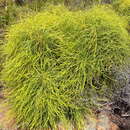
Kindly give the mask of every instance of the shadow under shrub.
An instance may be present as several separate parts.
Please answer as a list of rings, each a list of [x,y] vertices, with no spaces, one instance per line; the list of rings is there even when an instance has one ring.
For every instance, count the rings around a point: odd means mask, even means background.
[[[6,55],[6,60],[4,65],[3,80],[6,84],[9,95],[8,100],[12,111],[15,112],[16,120],[20,127],[25,128],[49,128],[47,127],[56,128],[57,122],[62,122],[66,124],[66,128],[68,120],[79,129],[83,125],[82,121],[85,117],[85,114],[90,112],[90,108],[94,107],[96,100],[95,96],[104,94],[107,89],[107,94],[111,88],[110,82],[115,82],[112,75],[112,68],[119,68],[126,63],[130,53],[129,47],[128,34],[125,29],[126,25],[125,21],[118,16],[112,11],[104,7],[95,7],[88,11],[71,12],[61,7],[57,7],[28,19],[22,21],[18,24],[12,26],[9,31],[7,37],[8,42],[5,46],[4,51]]]

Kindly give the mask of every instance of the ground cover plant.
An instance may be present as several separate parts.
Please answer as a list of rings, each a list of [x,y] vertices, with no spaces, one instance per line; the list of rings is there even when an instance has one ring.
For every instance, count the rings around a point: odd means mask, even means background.
[[[113,74],[113,69],[120,69],[128,60],[130,52],[129,45],[129,35],[126,29],[127,23],[126,21],[117,15],[110,9],[105,6],[95,7],[87,11],[79,11],[73,12],[69,11],[63,7],[52,8],[40,13],[35,16],[22,21],[18,24],[11,26],[7,35],[7,43],[4,48],[4,53],[6,56],[2,78],[8,92],[8,102],[12,111],[15,115],[17,123],[21,128],[39,129],[40,128],[56,128],[59,122],[63,122],[67,128],[68,122],[74,125],[80,129],[83,124],[83,120],[86,114],[90,112],[90,108],[94,107],[97,96],[103,95],[109,92],[112,88],[111,83],[115,82]]]

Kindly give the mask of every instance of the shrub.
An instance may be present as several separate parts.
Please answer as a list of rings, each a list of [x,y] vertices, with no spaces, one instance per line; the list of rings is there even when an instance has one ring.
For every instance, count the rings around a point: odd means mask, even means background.
[[[58,8],[50,9],[33,17],[22,21],[18,24],[12,26],[9,31],[7,37],[7,43],[5,46],[4,51],[6,55],[6,60],[4,65],[3,78],[6,84],[9,95],[9,103],[13,112],[15,112],[17,123],[23,128],[27,127],[31,129],[34,128],[56,128],[56,124],[59,122],[67,123],[68,120],[74,125],[75,125],[79,128],[82,124],[82,119],[84,119],[86,111],[88,113],[90,109],[96,103],[96,97],[107,90],[109,94],[111,87],[109,82],[114,82],[112,71],[113,68],[119,68],[126,63],[129,56],[128,34],[125,28],[126,25],[124,20],[119,17],[112,11],[105,7],[101,8],[95,7],[87,12],[85,11],[71,12],[61,7],[62,8]]]
[[[128,0],[115,0],[117,1],[113,2],[113,6],[115,10],[119,13],[119,15],[125,16],[129,23],[129,26],[130,26],[130,1]],[[128,26],[129,29],[130,31],[130,27],[129,28]]]
[[[117,0],[113,1],[113,4],[116,10],[125,15],[130,15],[129,10],[130,12],[130,1],[128,0]]]

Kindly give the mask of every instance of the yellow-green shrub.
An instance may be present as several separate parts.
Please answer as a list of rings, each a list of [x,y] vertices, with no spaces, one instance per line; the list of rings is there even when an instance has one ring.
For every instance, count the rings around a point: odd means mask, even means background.
[[[128,29],[130,30],[130,0],[115,0],[117,1],[113,2],[113,7],[117,12],[118,10],[119,15],[124,16],[125,16],[128,21],[129,25]]]
[[[109,82],[113,82],[112,75],[112,68],[119,68],[126,63],[130,53],[129,47],[128,34],[125,29],[126,25],[125,21],[123,20],[112,11],[106,8],[98,8],[96,7],[88,11],[70,12],[62,7],[60,8],[54,8],[39,14],[33,17],[22,21],[18,24],[12,26],[9,31],[7,37],[7,43],[4,50],[6,56],[6,60],[4,65],[3,78],[9,91],[9,103],[13,112],[16,114],[16,120],[20,127],[24,128],[26,127],[31,129],[34,128],[40,129],[41,128],[56,128],[57,123],[61,121],[61,122],[65,123],[69,121],[80,129],[81,121],[84,118],[86,111],[90,109],[96,101],[91,100],[97,95],[99,94],[104,86],[108,94],[111,87]]]

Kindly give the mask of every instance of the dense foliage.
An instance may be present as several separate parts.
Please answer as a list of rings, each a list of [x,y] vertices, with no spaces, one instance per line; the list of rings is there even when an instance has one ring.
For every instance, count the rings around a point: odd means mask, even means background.
[[[95,104],[96,100],[93,100],[94,96],[103,94],[112,87],[109,82],[114,82],[114,77],[111,76],[114,68],[119,69],[122,65],[126,63],[130,53],[129,47],[128,34],[126,30],[127,22],[119,17],[112,11],[104,7],[95,7],[86,12],[87,11],[82,11],[72,12],[62,7],[50,9],[31,18],[22,21],[18,24],[12,26],[9,31],[7,37],[7,43],[5,46],[4,51],[6,55],[6,61],[4,65],[3,78],[9,91],[9,103],[13,111],[16,115],[16,120],[20,127],[37,128],[46,128],[50,127],[55,128],[58,122],[66,123],[69,121],[74,124],[79,128],[81,126],[81,122],[84,117],[86,112]]]
[[[113,9],[117,11],[119,15],[124,16],[127,20],[129,24],[127,28],[128,28],[129,31],[130,29],[130,0],[115,0],[117,1],[113,2]]]
[[[113,3],[114,8],[118,11],[120,12],[120,14],[126,15],[130,15],[130,11],[129,13],[130,9],[130,1],[128,0],[115,0]]]

